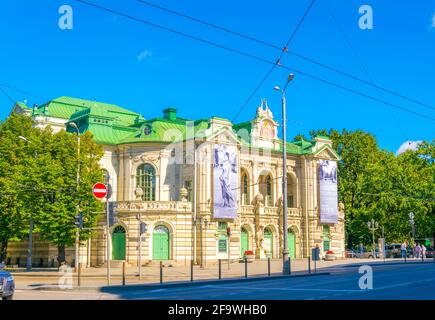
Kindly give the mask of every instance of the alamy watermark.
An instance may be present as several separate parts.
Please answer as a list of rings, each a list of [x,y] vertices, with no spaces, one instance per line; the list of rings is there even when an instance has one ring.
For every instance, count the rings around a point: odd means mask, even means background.
[[[373,288],[373,270],[371,266],[367,265],[363,265],[359,267],[358,273],[363,275],[359,278],[358,286],[359,285],[360,290],[372,290]]]
[[[73,28],[73,10],[71,6],[69,5],[63,5],[59,7],[58,12],[61,16],[60,16],[58,21],[58,25],[61,30],[72,30]]]
[[[359,28],[363,30],[369,30],[373,29],[373,8],[369,5],[363,5],[359,7],[359,13],[363,15],[359,18],[358,25],[359,23]]]

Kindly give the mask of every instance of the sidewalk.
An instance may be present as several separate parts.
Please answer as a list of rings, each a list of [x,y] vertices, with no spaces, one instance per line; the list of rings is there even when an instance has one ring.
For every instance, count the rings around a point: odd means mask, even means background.
[[[29,272],[21,271],[11,272],[14,276],[17,289],[39,289],[59,286],[59,282],[65,274],[56,270],[48,271],[35,271]],[[142,279],[139,281],[138,267],[127,267],[125,280],[126,284],[158,284],[160,281],[160,268],[158,265],[142,266]],[[86,288],[98,288],[107,285],[106,268],[87,268],[81,270],[81,287]],[[191,281],[190,268],[190,264],[179,264],[171,266],[171,263],[164,263],[163,274],[163,282],[187,281]],[[319,272],[326,268],[337,267],[344,267],[345,265],[380,264],[385,262],[381,259],[343,259],[345,260],[325,261],[317,261],[316,264]],[[237,278],[244,278],[245,274],[245,263],[222,261],[222,266],[221,271],[222,279]],[[196,265],[193,268],[194,280],[217,280],[219,275],[218,264],[208,264],[202,269]],[[247,263],[248,277],[263,277],[268,275],[268,260],[259,260],[248,264]],[[299,259],[297,260],[292,260],[291,266],[292,274],[308,274],[308,259]],[[282,259],[276,259],[270,261],[270,272],[272,276],[282,275]],[[122,285],[122,268],[115,268],[111,267],[111,285]],[[386,259],[386,263],[393,264],[405,262],[400,259]],[[72,273],[72,283],[75,288],[77,285],[77,273]],[[421,260],[408,259],[407,263],[421,263]],[[311,260],[311,272],[314,272],[314,262]],[[428,259],[424,262],[433,262],[433,259]]]

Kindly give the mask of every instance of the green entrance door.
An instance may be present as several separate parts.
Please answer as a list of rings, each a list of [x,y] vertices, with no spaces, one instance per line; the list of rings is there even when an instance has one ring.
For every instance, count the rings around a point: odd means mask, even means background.
[[[245,228],[242,228],[241,231],[241,255],[243,258],[245,251],[249,250],[249,242],[248,233]]]
[[[169,229],[164,226],[160,225],[155,228],[153,232],[153,260],[169,260],[170,252],[170,244]]]
[[[272,257],[273,255],[273,235],[270,229],[268,228],[267,227],[264,231],[264,242],[263,247],[266,251],[267,250],[266,254],[268,257]]]
[[[288,233],[288,244],[289,256],[291,259],[295,259],[295,254],[296,250],[295,245],[295,234],[289,230]]]
[[[112,236],[112,259],[115,260],[125,260],[126,237],[125,229],[121,226],[117,226],[114,230]]]

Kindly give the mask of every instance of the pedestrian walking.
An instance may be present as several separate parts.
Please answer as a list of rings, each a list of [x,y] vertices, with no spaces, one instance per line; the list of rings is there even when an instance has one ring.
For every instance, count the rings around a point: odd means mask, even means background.
[[[359,248],[360,257],[362,257],[364,252],[364,247],[362,243],[360,243]]]
[[[405,258],[406,255],[407,245],[406,241],[404,241],[401,246],[401,257],[404,258]]]
[[[426,257],[426,248],[424,244],[421,245],[421,250],[422,258],[425,259]]]
[[[415,249],[416,257],[418,260],[420,257],[421,251],[421,247],[419,243],[418,243]]]

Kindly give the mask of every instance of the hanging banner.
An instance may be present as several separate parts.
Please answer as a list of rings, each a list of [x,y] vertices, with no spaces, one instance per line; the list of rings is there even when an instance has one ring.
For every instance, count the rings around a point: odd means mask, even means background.
[[[338,203],[337,180],[337,164],[335,161],[325,160],[320,160],[319,178],[320,194],[320,223],[334,224],[338,224]]]
[[[213,214],[214,218],[227,218],[232,219],[237,218],[237,206],[238,182],[237,159],[237,148],[234,146],[215,144],[214,149],[214,170],[213,174],[214,180],[213,200],[214,198]]]

